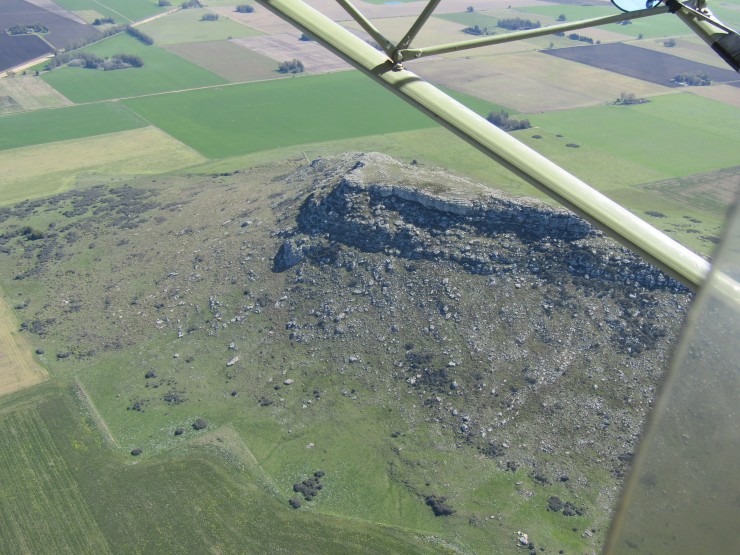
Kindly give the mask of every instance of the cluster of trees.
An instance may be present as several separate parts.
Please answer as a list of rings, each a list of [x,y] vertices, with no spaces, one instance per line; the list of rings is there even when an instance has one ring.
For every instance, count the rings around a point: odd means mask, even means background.
[[[475,35],[492,35],[496,33],[492,31],[489,31],[487,27],[482,28],[477,25],[473,25],[475,26],[470,26],[463,29],[464,33]]]
[[[295,74],[300,73],[304,71],[304,66],[300,60],[294,59],[292,60],[283,62],[279,64],[278,71],[282,73],[291,73]]]
[[[590,37],[582,35],[580,35],[576,33],[572,33],[568,35],[568,39],[584,42],[590,44],[594,44],[594,40]]]
[[[65,63],[74,66],[83,67],[89,69],[104,70],[106,71],[136,67],[141,67],[145,64],[140,56],[132,54],[117,54],[108,58],[102,58],[90,52],[70,52],[58,54],[54,57],[51,63],[56,67]]]
[[[691,86],[707,86],[711,84],[711,81],[707,73],[700,71],[701,72],[688,73],[684,72],[673,77],[671,81],[680,84]]]
[[[129,25],[125,29],[127,33],[134,38],[147,45],[151,45],[154,43],[154,39],[150,36],[141,31],[140,30]]]
[[[171,5],[171,4],[170,0],[158,0],[158,6],[161,7],[167,7]]]
[[[45,25],[38,23],[32,23],[34,24],[22,25],[15,25],[7,29],[7,32],[11,35],[20,35],[38,33],[42,34],[50,32],[49,30]]]
[[[649,102],[644,98],[639,98],[633,93],[621,92],[618,98],[614,101],[614,105],[624,105],[641,104]]]
[[[96,26],[108,24],[113,24],[115,23],[112,17],[105,17],[103,18],[97,18],[93,21],[92,25]]]
[[[235,11],[239,13],[252,13],[254,12],[254,8],[250,5],[245,4],[241,4],[236,6],[236,10]]]
[[[202,21],[216,21],[220,18],[218,14],[210,13],[205,13],[207,14],[202,15],[200,19]]]
[[[518,118],[510,116],[508,112],[504,110],[501,110],[497,112],[490,112],[486,118],[490,122],[500,129],[507,131],[526,129],[531,127],[531,122],[527,119],[518,120]]]
[[[181,8],[184,9],[197,8],[201,8],[202,6],[199,0],[187,0],[183,2],[182,1]]]
[[[514,18],[506,18],[498,20],[497,26],[509,30],[526,30],[540,28],[541,26],[540,21],[533,21],[526,19],[516,17]]]

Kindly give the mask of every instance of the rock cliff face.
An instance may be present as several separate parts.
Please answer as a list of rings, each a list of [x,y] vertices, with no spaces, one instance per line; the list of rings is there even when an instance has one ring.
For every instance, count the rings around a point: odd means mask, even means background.
[[[566,210],[551,207],[533,199],[512,199],[459,178],[415,168],[408,168],[384,154],[361,155],[347,171],[338,176],[330,170],[326,161],[316,160],[312,166],[323,178],[301,206],[293,236],[283,244],[275,260],[275,270],[282,271],[319,252],[311,238],[323,237],[368,252],[383,252],[411,260],[452,261],[474,274],[491,275],[525,270],[546,279],[559,267],[576,277],[628,286],[633,285],[650,289],[683,290],[681,285],[628,251],[618,247],[588,223]]]

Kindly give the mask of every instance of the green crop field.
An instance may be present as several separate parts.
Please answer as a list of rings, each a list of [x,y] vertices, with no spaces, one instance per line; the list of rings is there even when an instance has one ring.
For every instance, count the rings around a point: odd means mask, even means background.
[[[94,10],[105,16],[112,17],[118,23],[127,23],[137,21],[152,16],[167,8],[157,6],[156,0],[55,0],[56,3],[70,11]]]
[[[71,67],[63,67],[43,74],[44,80],[72,101],[78,103],[117,98],[123,98],[227,83],[224,79],[157,46],[148,46],[123,33],[82,49],[104,57],[122,53],[139,55],[144,61],[144,67],[110,71],[102,71]]]
[[[201,21],[201,17],[206,13],[214,13],[201,10],[188,9],[177,12],[142,25],[138,29],[153,37],[156,45],[164,45],[219,40],[225,40],[229,38],[240,38],[261,35],[262,33],[228,18],[222,17],[215,21]]]
[[[122,105],[111,103],[65,107],[40,111],[36,111],[0,116],[0,150],[78,138],[133,129],[146,126],[146,121]]]
[[[686,93],[653,97],[649,103],[630,106],[605,106],[534,115],[530,118],[534,124],[554,133],[563,135],[563,141],[596,148],[639,164],[670,177],[680,176],[734,166],[737,162],[737,145],[740,138],[740,114],[735,108],[716,101]],[[695,145],[701,145],[702,156],[690,155]],[[715,124],[722,121],[721,127]]]
[[[692,35],[691,30],[675,16],[671,14],[661,14],[647,18],[633,20],[631,24],[625,25],[612,24],[598,27],[625,35],[637,37],[642,34],[644,38],[684,35]],[[565,15],[567,22],[619,14],[617,7],[610,6],[545,5],[519,8],[515,11],[524,13],[522,17],[542,15],[552,20],[542,24],[554,24],[559,15]],[[574,32],[588,35],[588,30]]]
[[[220,449],[208,444],[185,446],[157,461],[126,465],[122,453],[113,451],[103,443],[94,422],[80,416],[80,406],[69,394],[47,388],[47,394],[34,396],[34,406],[15,406],[5,398],[0,414],[0,457],[5,477],[0,498],[1,551],[5,553],[167,553],[244,552],[294,553],[304,551],[306,545],[321,552],[414,553],[439,553],[445,550],[407,532],[366,522],[307,511],[295,512],[258,485],[253,468],[213,440]]]
[[[433,122],[356,72],[342,72],[314,77],[301,77],[174,94],[125,100],[125,105],[181,141],[212,158],[231,156],[286,146],[434,126]]]

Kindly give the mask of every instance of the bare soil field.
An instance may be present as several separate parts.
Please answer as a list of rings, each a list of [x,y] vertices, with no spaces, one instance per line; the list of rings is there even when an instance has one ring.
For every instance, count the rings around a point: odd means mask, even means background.
[[[664,54],[671,54],[685,59],[719,68],[724,70],[728,68],[727,64],[710,48],[702,41],[698,39],[675,38],[676,46],[668,48],[663,45],[665,39],[655,40],[645,40],[632,43],[633,46],[655,51]]]
[[[676,56],[622,43],[596,45],[549,50],[543,51],[547,54],[604,69],[617,73],[669,87],[676,87],[681,86],[670,82],[675,75],[682,73],[705,72],[712,81],[723,83],[740,82],[736,73],[728,69],[721,69],[705,64],[692,61]]]
[[[93,172],[114,174],[161,173],[207,161],[200,155],[155,127],[144,128],[86,138],[8,150],[0,153],[0,167],[4,168],[0,176],[0,205],[14,203],[24,199],[45,196],[63,191],[74,185],[79,175],[86,172]]]
[[[648,83],[613,73],[561,60],[556,61],[538,52],[501,56],[492,56],[464,59],[438,61],[432,60],[415,62],[410,68],[431,81],[508,107],[524,113],[532,113],[602,104],[617,98],[621,91],[630,91],[639,96],[646,96],[670,92],[669,88]]]
[[[275,78],[279,76],[275,60],[230,41],[205,42],[177,44],[166,46],[165,49],[222,77],[232,82],[247,82]]]
[[[30,59],[36,58],[53,52],[53,49],[38,36],[32,35],[11,36],[0,30],[0,72],[17,66]]]
[[[55,47],[59,49],[88,37],[98,35],[98,31],[91,26],[83,24],[71,17],[63,16],[23,0],[3,0],[0,4],[0,28],[5,29],[17,24],[40,23],[46,26],[51,31],[43,38]],[[21,63],[26,59],[31,59],[41,54],[34,54],[15,63]],[[5,50],[0,46],[0,54]]]
[[[10,97],[20,108],[20,110],[31,110],[71,105],[70,101],[40,78],[29,75],[15,75],[17,76],[0,79],[0,97]],[[3,113],[2,107],[0,107],[0,113]]]
[[[303,41],[299,40],[300,33],[296,31],[292,34],[282,34],[234,39],[233,43],[263,55],[276,61],[275,70],[280,62],[297,59],[303,63],[306,73],[324,73],[351,69],[351,66],[316,43],[311,41]]]
[[[32,348],[26,337],[18,333],[18,325],[0,289],[0,396],[37,384],[48,378],[48,372],[42,367],[37,364],[32,355]]]

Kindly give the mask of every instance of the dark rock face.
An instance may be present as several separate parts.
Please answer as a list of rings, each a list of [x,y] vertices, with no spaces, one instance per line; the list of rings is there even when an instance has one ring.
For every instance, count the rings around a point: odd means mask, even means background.
[[[327,250],[310,239],[320,237],[368,252],[384,253],[411,260],[452,261],[472,274],[493,275],[522,268],[546,278],[558,259],[570,274],[586,280],[598,280],[653,289],[685,290],[681,284],[623,248],[618,248],[587,222],[565,210],[554,208],[533,199],[511,199],[463,180],[451,181],[448,187],[435,182],[432,191],[425,188],[429,183],[419,169],[414,177],[417,183],[409,185],[393,184],[399,177],[408,182],[412,179],[396,161],[382,155],[364,155],[342,178],[320,182],[302,205],[297,218],[296,237],[285,241],[275,257],[274,271],[283,271],[296,265],[306,256],[319,260],[328,256]],[[397,170],[396,174],[377,171],[379,164]],[[313,166],[320,170],[321,161],[316,161]]]

